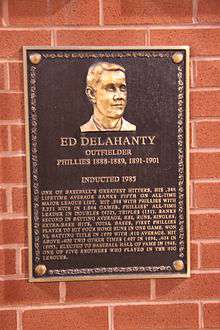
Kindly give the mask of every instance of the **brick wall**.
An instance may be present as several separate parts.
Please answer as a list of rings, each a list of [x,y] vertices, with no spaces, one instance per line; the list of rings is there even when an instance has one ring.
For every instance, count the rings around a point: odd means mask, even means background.
[[[0,0],[0,12],[2,17],[0,24],[0,193],[0,328],[6,330],[52,329],[107,330],[175,329],[220,328],[220,181],[219,177],[220,157],[220,0],[30,0]],[[31,284],[27,283],[27,225],[23,95],[22,66],[22,45],[191,45],[191,168],[191,217],[192,275],[190,279],[164,279],[128,280]]]

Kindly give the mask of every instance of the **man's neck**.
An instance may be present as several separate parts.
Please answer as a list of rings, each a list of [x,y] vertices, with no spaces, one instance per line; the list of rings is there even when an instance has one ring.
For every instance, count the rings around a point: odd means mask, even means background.
[[[122,122],[122,118],[117,119],[107,118],[103,116],[101,116],[103,115],[94,111],[93,119],[96,125],[99,127],[103,130],[120,130]]]

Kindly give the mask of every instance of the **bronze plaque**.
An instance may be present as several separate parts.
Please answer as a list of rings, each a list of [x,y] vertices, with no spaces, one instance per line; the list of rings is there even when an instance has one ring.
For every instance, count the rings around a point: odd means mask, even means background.
[[[56,48],[24,47],[26,102],[26,119],[29,227],[29,272],[31,281],[73,280],[158,277],[189,277],[189,243],[187,238],[189,229],[188,208],[188,129],[189,51],[188,47],[126,47],[120,48],[92,47]]]

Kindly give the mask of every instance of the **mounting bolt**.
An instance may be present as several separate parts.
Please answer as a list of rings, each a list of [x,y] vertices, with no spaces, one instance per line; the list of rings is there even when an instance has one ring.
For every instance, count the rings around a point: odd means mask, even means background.
[[[41,54],[38,53],[34,53],[30,55],[29,58],[31,63],[34,64],[39,64],[41,62],[42,58]]]
[[[173,266],[176,271],[180,271],[184,269],[184,264],[182,260],[176,260],[173,262]]]
[[[183,54],[179,52],[177,52],[172,55],[172,59],[175,64],[178,64],[182,62],[183,60]]]
[[[36,266],[35,269],[35,274],[39,276],[42,276],[46,273],[47,269],[45,265],[41,264],[40,264]]]

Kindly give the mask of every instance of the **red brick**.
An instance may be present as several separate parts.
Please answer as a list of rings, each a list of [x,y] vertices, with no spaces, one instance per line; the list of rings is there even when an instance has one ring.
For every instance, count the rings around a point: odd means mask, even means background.
[[[16,251],[13,249],[0,249],[0,275],[6,275],[15,274],[16,272]]]
[[[220,23],[220,9],[219,0],[199,0],[198,5],[198,12],[197,17],[199,22],[203,22]]]
[[[188,328],[192,329],[194,328],[198,329],[198,308],[197,304],[165,304],[161,305],[143,305],[123,306],[115,307],[114,312],[115,329],[120,330],[126,330],[165,329],[179,329]]]
[[[3,6],[2,2],[0,2],[0,26],[4,25],[3,24],[3,10],[2,6]]]
[[[67,288],[66,301],[70,302],[71,301],[78,302],[97,301],[130,300],[145,299],[149,299],[150,295],[150,284],[149,280],[133,280],[129,281],[117,280],[112,281],[103,281],[87,282],[89,281],[67,283]]]
[[[220,225],[219,227],[220,221],[220,213],[210,213],[208,214],[192,214],[190,215],[191,229],[191,238],[193,239],[220,238]]]
[[[7,280],[0,282],[0,304],[7,305],[16,305],[21,304],[23,305],[51,303],[59,303],[59,283],[28,283],[27,280]]]
[[[23,219],[9,219],[5,220],[1,220],[0,223],[0,244],[23,244],[27,242],[27,221]]]
[[[121,30],[122,31],[110,30],[112,31],[105,30],[95,31],[87,30],[83,31],[75,30],[61,30],[57,32],[57,44],[60,45],[104,45],[108,46],[113,45],[144,45],[145,41],[145,32],[143,31]]]
[[[25,161],[24,157],[3,157],[5,158],[0,158],[0,182],[7,183],[21,183],[25,182],[26,178],[25,173]]]
[[[219,176],[220,160],[220,152],[218,153],[197,153],[194,152],[190,154],[190,173],[191,179],[206,178],[218,178]]]
[[[49,31],[36,30],[32,31],[20,30],[7,31],[1,30],[0,33],[0,57],[3,57],[22,58],[22,46],[35,46],[39,45],[42,46],[47,45],[51,45],[51,32]]]
[[[25,0],[16,1],[18,0],[9,0],[9,18],[10,24],[15,25],[82,25],[94,25],[99,23],[99,0],[79,0],[75,1],[71,0],[67,1],[66,0],[50,1],[50,5],[44,0],[33,1]]]
[[[23,94],[7,93],[0,93],[0,101],[1,107],[0,120],[9,120],[24,119],[24,111]]]
[[[199,55],[220,55],[220,44],[218,41],[220,38],[220,29],[210,29],[174,29],[152,30],[150,34],[151,35],[150,40],[152,45],[171,45],[169,46],[176,45],[187,45],[191,46],[190,52],[192,56]]]
[[[22,254],[22,273],[23,273],[27,275],[28,273],[28,249],[22,249],[21,256]]]
[[[4,63],[0,63],[0,90],[6,89],[5,88],[5,76],[6,64]]]
[[[8,127],[6,126],[0,126],[0,151],[7,151],[8,149]]]
[[[220,60],[215,60],[217,61],[197,61],[196,63],[197,67],[196,86],[201,87],[219,87],[220,85]]]
[[[201,246],[201,267],[204,268],[220,268],[220,243],[202,243]]]
[[[193,243],[191,243],[191,248],[190,246],[191,252],[191,269],[195,270],[196,269],[198,268],[198,245]]]
[[[143,24],[184,23],[192,23],[192,4],[190,0],[177,0],[174,4],[173,0],[165,0],[162,2],[159,0],[120,0],[122,1],[114,0],[104,0],[104,20],[105,24]]]
[[[220,206],[220,183],[198,183],[194,185],[194,187],[196,206],[200,208],[219,208]]]
[[[190,63],[190,70],[189,68],[190,76],[190,87],[194,87],[195,79],[195,60],[194,62],[191,58]]]
[[[195,127],[196,135],[196,143],[198,147],[219,147],[220,145],[220,121],[218,122],[209,121],[211,122],[206,121],[208,122],[197,122]]]
[[[12,126],[11,127],[12,145],[12,150],[15,151],[25,151],[25,130],[24,126],[14,125]]]
[[[23,91],[23,67],[22,63],[14,62],[10,63],[9,62],[9,67],[10,85],[10,89],[13,90],[19,91]]]
[[[197,117],[216,117],[220,116],[220,110],[218,106],[220,102],[220,91],[193,91],[190,96],[191,96],[191,116],[192,118]]]
[[[6,190],[1,188],[0,189],[0,212],[7,212],[7,201]]]
[[[207,328],[215,328],[216,330],[220,328],[220,303],[205,303],[204,306],[204,327]]]
[[[107,308],[103,307],[95,307],[91,308],[81,308],[49,309],[24,311],[23,316],[23,330],[42,330],[47,329],[60,330],[61,328],[66,330],[70,329],[85,330],[108,330],[108,317]]]
[[[192,147],[193,139],[192,141],[193,130],[193,126],[190,122],[189,131],[189,139],[190,147]]]
[[[190,206],[188,207],[193,208],[193,202],[194,204],[192,189],[193,191],[193,184],[192,181],[189,185],[189,202]]]
[[[156,298],[164,300],[177,299],[181,300],[182,299],[192,299],[219,298],[220,290],[219,284],[220,278],[220,274],[212,274],[207,274],[193,275],[189,278],[185,279],[162,279],[156,280]]]
[[[17,330],[17,315],[15,310],[1,310],[0,313],[0,324],[4,324],[4,330]]]
[[[28,214],[27,213],[27,189],[25,188],[13,188],[12,193],[12,204],[13,212],[18,213]]]

